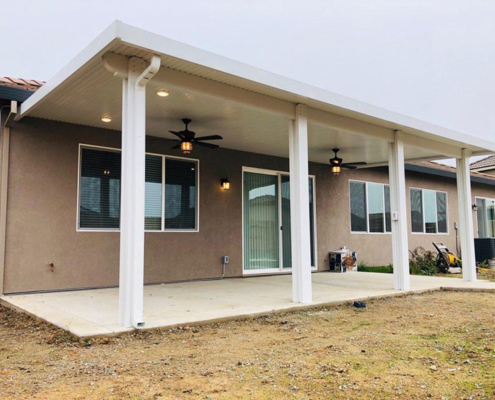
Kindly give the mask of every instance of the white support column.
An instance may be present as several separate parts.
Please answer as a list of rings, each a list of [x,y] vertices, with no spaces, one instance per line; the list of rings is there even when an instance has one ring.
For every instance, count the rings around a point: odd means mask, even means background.
[[[289,121],[290,172],[290,191],[291,205],[290,209],[291,217],[291,239],[292,267],[293,301],[299,303],[307,304],[312,302],[311,262],[310,235],[309,199],[308,184],[309,175],[308,166],[308,139],[307,116],[307,106],[300,104],[296,106],[296,117],[295,121]]]
[[[394,142],[389,144],[389,178],[391,205],[392,239],[393,261],[394,287],[397,290],[410,290],[409,262],[408,249],[407,212],[404,155],[404,145],[401,132],[395,130],[394,137]]]
[[[160,66],[160,58],[154,55],[152,61],[149,65],[141,58],[132,58],[128,60],[126,73],[120,72],[118,76],[123,76],[122,139],[121,195],[120,244],[119,322],[122,326],[139,328],[144,326],[143,315],[144,256],[144,219],[145,197],[145,157],[146,133],[145,124],[146,120],[145,85],[158,70]]]
[[[456,162],[457,170],[457,187],[458,197],[459,219],[459,228],[460,236],[463,279],[466,281],[476,281],[476,266],[474,246],[474,229],[473,224],[471,186],[470,175],[470,160],[471,152],[466,149],[462,149],[462,158],[457,158]]]

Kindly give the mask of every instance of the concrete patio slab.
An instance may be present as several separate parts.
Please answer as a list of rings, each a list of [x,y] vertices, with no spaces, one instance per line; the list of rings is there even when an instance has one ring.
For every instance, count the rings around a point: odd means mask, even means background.
[[[144,286],[145,302],[144,319],[146,329],[210,322],[245,316],[258,315],[275,311],[306,307],[292,302],[292,287],[290,275],[227,279],[219,281],[202,281]],[[109,336],[131,331],[118,325],[118,288],[102,289],[4,296],[0,298],[2,304],[32,315],[66,330],[79,337]],[[312,273],[313,289],[313,306],[344,302],[353,300],[403,294],[406,292],[393,290],[393,276],[389,274],[355,272],[346,274],[326,273]],[[449,288],[456,289],[495,290],[495,282],[482,281],[472,282],[465,282],[460,279],[419,276],[411,276],[412,292]]]

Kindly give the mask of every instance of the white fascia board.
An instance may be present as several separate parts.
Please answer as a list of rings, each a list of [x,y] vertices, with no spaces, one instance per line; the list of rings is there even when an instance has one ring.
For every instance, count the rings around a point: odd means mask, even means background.
[[[116,20],[110,25],[88,45],[73,59],[42,86],[20,106],[20,112],[16,118],[18,120],[27,115],[29,115],[29,111],[34,110],[40,102],[69,77],[80,70],[93,59],[105,53],[115,42],[120,40],[120,31],[122,24],[120,20]]]

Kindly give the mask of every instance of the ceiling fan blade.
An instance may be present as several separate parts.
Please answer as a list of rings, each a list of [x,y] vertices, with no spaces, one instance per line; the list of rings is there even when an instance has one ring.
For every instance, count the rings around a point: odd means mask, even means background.
[[[171,150],[178,149],[181,147],[181,142],[178,143],[170,149],[173,149]]]
[[[203,146],[211,149],[215,149],[221,147],[217,145],[204,142],[195,142],[195,145]]]
[[[198,137],[193,140],[197,141],[212,140],[222,140],[223,138],[222,136],[218,135],[213,135],[209,136],[206,136]]]
[[[342,166],[350,166],[348,165],[352,166],[367,165],[367,163],[365,162],[351,162],[349,163],[343,163]]]
[[[345,164],[341,165],[341,167],[346,169],[351,170],[357,169],[357,166],[349,165],[343,165]]]
[[[185,139],[183,135],[181,133],[173,131],[168,131],[178,137],[182,140],[183,139]]]

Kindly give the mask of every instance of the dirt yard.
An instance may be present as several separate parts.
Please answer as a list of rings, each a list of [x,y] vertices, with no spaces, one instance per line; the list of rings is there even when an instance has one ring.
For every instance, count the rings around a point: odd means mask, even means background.
[[[369,301],[366,309],[343,306],[281,314],[257,319],[164,331],[143,332],[110,339],[102,339],[85,342],[74,341],[62,331],[0,307],[0,398],[75,399],[148,399],[162,398],[193,399],[231,399],[242,398],[265,399],[426,399],[495,399],[495,293],[436,292],[399,298]]]

